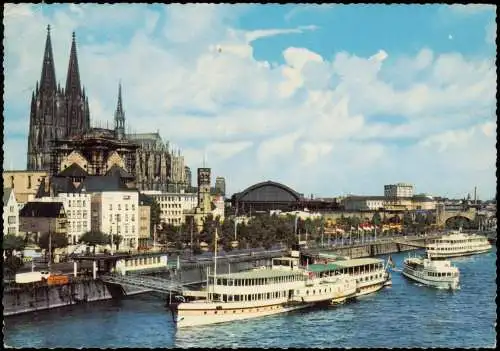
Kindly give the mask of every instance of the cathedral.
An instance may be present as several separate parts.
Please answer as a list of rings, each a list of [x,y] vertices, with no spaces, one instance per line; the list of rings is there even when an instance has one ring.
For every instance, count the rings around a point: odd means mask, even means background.
[[[56,84],[55,70],[50,33],[50,26],[48,26],[41,76],[32,95],[28,142],[27,169],[33,171],[41,170],[48,171],[50,176],[57,176],[77,166],[81,175],[94,176],[106,176],[114,169],[120,169],[119,173],[129,180],[133,176],[133,184],[140,190],[170,190],[174,185],[176,189],[186,188],[188,180],[185,173],[184,157],[177,151],[170,150],[168,142],[164,144],[159,133],[125,134],[125,115],[123,107],[121,83],[118,89],[118,99],[114,119],[114,129],[91,128],[88,98],[80,80],[75,36],[73,32],[65,89]]]

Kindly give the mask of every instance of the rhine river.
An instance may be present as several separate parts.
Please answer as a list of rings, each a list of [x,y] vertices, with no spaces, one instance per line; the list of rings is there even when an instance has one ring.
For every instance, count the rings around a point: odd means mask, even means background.
[[[364,297],[353,303],[321,310],[311,310],[217,325],[197,327],[177,331],[160,295],[148,294],[133,296],[120,301],[106,301],[25,315],[9,317],[4,322],[4,344],[13,347],[50,348],[55,347],[87,348],[144,347],[148,348],[165,347],[236,347],[275,347],[279,348],[346,347],[494,347],[496,343],[496,247],[490,253],[454,259],[461,272],[461,289],[455,292],[435,290],[411,282],[396,272],[392,272],[393,286]],[[401,253],[392,255],[399,269],[406,254]]]

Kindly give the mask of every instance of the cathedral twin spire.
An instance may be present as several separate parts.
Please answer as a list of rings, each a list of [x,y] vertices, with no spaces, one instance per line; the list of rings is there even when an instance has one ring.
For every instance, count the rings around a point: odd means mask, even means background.
[[[66,94],[72,96],[78,96],[82,95],[78,63],[76,45],[75,36],[75,32],[72,32],[72,42],[70,54],[70,58],[68,67],[66,85]]]
[[[44,54],[42,70],[39,88],[42,91],[55,91],[57,86],[56,87],[55,69],[53,55],[50,33],[50,24],[47,27],[47,36]]]
[[[53,140],[60,138],[66,138],[80,133],[90,128],[90,120],[88,102],[84,89],[82,90],[80,79],[77,56],[75,35],[73,31],[71,49],[66,82],[66,89],[62,90],[56,82],[55,67],[51,40],[50,25],[48,25],[40,82],[36,84],[36,88],[32,95],[32,100],[30,118],[30,133],[28,139],[28,160],[27,169],[32,170],[48,170],[50,161],[50,152]]]

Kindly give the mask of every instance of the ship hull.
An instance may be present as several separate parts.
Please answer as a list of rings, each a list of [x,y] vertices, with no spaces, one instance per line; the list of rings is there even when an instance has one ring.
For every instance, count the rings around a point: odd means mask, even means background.
[[[434,288],[441,289],[450,289],[454,290],[458,288],[459,284],[459,280],[457,279],[452,279],[444,281],[435,281],[429,280],[419,277],[415,275],[407,269],[403,269],[401,273],[407,278],[409,279]]]
[[[460,257],[467,256],[469,256],[477,254],[481,254],[489,252],[492,248],[488,248],[483,250],[469,251],[460,252],[452,253],[437,253],[439,254],[429,252],[429,257],[434,260],[438,260],[443,259]]]
[[[250,307],[247,305],[239,305],[230,303],[232,304],[223,304],[213,307],[211,306],[206,308],[200,305],[200,309],[194,310],[195,309],[182,310],[182,303],[174,314],[177,328],[181,328],[214,324],[225,323],[233,321],[262,317],[281,313],[285,313],[307,308],[314,305],[311,303],[297,304],[278,303],[265,306],[256,306]]]

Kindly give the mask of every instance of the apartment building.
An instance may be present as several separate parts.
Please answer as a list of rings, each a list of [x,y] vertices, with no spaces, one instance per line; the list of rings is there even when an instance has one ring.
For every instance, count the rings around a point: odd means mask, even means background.
[[[55,197],[44,197],[38,198],[35,200],[46,202],[59,202],[63,203],[67,220],[67,233],[69,244],[74,245],[78,244],[80,237],[85,233],[91,230],[91,194],[87,193],[60,193]]]
[[[344,198],[342,202],[343,204],[344,210],[349,211],[369,211],[378,210],[384,207],[385,203],[385,198],[382,196],[349,196]]]
[[[387,198],[409,198],[413,196],[414,194],[414,188],[412,184],[404,183],[398,183],[396,184],[384,185],[384,196]]]
[[[121,190],[94,192],[91,198],[91,211],[92,215],[91,221],[93,230],[99,230],[107,234],[120,235],[123,239],[119,246],[132,249],[137,249],[139,244],[139,191],[131,189],[123,189]]]
[[[26,204],[19,213],[19,230],[27,235],[28,239],[33,242],[38,242],[39,236],[43,233],[53,232],[63,234],[67,234],[67,220],[65,210],[63,204],[60,202],[31,201]]]
[[[15,194],[13,189],[9,188],[4,188],[3,199],[3,235],[19,235],[19,209],[18,204],[16,200]]]
[[[198,198],[196,193],[186,193],[182,191],[178,193],[154,191],[144,191],[142,193],[154,199],[154,201],[160,206],[160,220],[165,223],[175,225],[177,226],[185,223],[185,217],[184,212],[192,210],[197,206]]]

